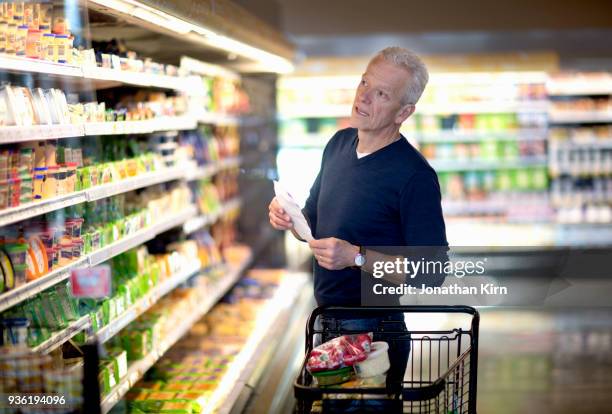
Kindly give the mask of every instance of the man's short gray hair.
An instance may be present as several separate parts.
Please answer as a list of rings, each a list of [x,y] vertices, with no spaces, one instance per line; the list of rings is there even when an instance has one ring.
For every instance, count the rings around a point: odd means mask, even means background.
[[[402,102],[404,104],[416,104],[421,96],[429,79],[428,71],[425,65],[419,57],[414,53],[404,48],[398,47],[389,47],[380,51],[373,59],[381,58],[387,61],[405,69],[411,74],[411,78],[408,84],[407,90]]]

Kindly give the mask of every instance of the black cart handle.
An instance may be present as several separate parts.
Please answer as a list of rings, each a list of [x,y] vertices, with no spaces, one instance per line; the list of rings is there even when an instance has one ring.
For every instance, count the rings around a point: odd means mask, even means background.
[[[306,350],[309,351],[309,342],[313,333],[316,318],[324,313],[338,313],[355,312],[355,318],[364,317],[376,317],[377,314],[387,314],[391,312],[416,313],[460,313],[472,315],[471,330],[478,338],[478,333],[480,317],[479,313],[474,307],[463,305],[408,305],[404,306],[374,306],[370,307],[350,306],[320,306],[314,309],[309,317],[306,328]]]

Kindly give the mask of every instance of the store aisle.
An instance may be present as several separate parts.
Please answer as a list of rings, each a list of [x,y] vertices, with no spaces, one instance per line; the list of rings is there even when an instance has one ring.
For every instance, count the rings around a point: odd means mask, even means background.
[[[569,309],[549,311],[505,310],[481,309],[481,323],[478,389],[478,409],[480,413],[508,414],[513,413],[611,413],[610,396],[612,389],[612,309]]]

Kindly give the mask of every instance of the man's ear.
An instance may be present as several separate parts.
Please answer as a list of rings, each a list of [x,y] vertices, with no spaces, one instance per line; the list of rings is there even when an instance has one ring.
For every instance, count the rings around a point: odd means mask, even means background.
[[[416,108],[417,107],[413,104],[406,104],[401,108],[396,117],[396,123],[401,124],[413,114]]]

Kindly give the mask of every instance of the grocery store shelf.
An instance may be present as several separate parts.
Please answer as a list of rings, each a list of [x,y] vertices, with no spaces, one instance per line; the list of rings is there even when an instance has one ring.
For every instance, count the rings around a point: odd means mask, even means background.
[[[213,162],[200,168],[193,168],[187,172],[185,178],[187,181],[191,181],[209,178],[213,176],[221,171],[228,169],[239,167],[242,163],[242,157],[232,157]]]
[[[202,412],[215,412],[221,414],[230,414],[240,394],[257,366],[257,361],[269,345],[270,339],[280,335],[291,314],[290,310],[295,303],[304,286],[308,279],[305,274],[293,274],[284,279],[272,298],[259,313],[253,331],[214,392],[208,400]]]
[[[168,116],[156,118],[150,120],[136,121],[128,121],[108,122],[92,123],[84,124],[85,135],[89,136],[106,135],[140,134],[144,134],[163,131],[176,130],[190,130],[196,128],[196,122],[194,118],[186,115],[180,116]]]
[[[201,268],[201,263],[197,261],[190,264],[176,274],[156,286],[146,295],[138,300],[123,313],[93,335],[96,340],[100,343],[104,343],[149,309],[161,298],[199,272]]]
[[[549,141],[549,147],[551,151],[559,151],[557,150],[567,151],[583,149],[612,149],[612,137],[603,139],[599,139],[595,138],[591,140],[562,141],[557,141],[553,140]]]
[[[56,139],[85,136],[83,125],[76,125],[68,124],[66,125],[44,125],[22,126],[4,126],[0,127],[0,144],[7,144],[35,140]]]
[[[119,240],[92,253],[88,257],[89,265],[94,266],[108,260],[113,257],[153,239],[158,235],[168,230],[183,224],[196,215],[197,210],[195,206],[190,206],[183,211],[173,215],[146,228],[137,231],[133,234],[124,237]]]
[[[549,116],[549,123],[560,124],[591,123],[612,123],[612,111],[550,111]]]
[[[6,144],[31,141],[77,137],[107,135],[142,134],[173,130],[188,130],[195,129],[197,125],[195,118],[185,115],[179,116],[166,116],[149,120],[137,121],[97,122],[78,125],[40,125],[23,127],[21,126],[4,126],[0,127],[0,144]]]
[[[184,178],[186,169],[185,166],[174,166],[176,167],[165,168],[159,171],[142,174],[138,176],[132,177],[115,182],[93,187],[85,191],[89,202],[146,187],[158,184],[172,181]]]
[[[196,206],[190,206],[183,211],[155,224],[140,230],[75,261],[67,265],[57,269],[43,276],[17,288],[6,292],[0,295],[0,312],[10,308],[23,301],[62,281],[68,279],[72,270],[78,268],[85,268],[99,264],[113,257],[154,238],[158,235],[172,228],[180,226],[196,215],[197,211]]]
[[[436,115],[459,114],[474,114],[511,113],[519,113],[526,112],[533,113],[537,112],[546,113],[548,110],[549,101],[525,101],[523,102],[471,102],[443,104],[417,104],[416,114],[425,115]]]
[[[25,284],[12,290],[5,292],[0,295],[0,312],[2,312],[29,298],[70,277],[70,273],[72,269],[83,267],[87,265],[87,256],[73,262],[68,265],[55,270],[39,278]]]
[[[33,352],[48,353],[56,349],[76,335],[78,333],[91,327],[91,321],[89,315],[86,315],[77,320],[72,322],[68,327],[60,331],[53,333],[50,338],[30,350]]]
[[[69,194],[35,202],[27,203],[16,207],[0,210],[0,227],[4,226],[30,218],[43,214],[87,201],[87,191],[80,191]]]
[[[242,274],[252,264],[253,256],[251,255],[245,261],[235,268],[229,269],[227,275],[219,281],[210,287],[210,292],[204,295],[202,295],[205,299],[199,303],[199,306],[183,319],[181,324],[176,327],[170,334],[165,337],[162,343],[151,352],[143,358],[129,365],[127,374],[101,402],[101,410],[102,414],[108,413],[112,408],[127,392],[132,387],[143,377],[144,373],[154,365],[165,353],[171,347],[181,338],[188,333],[192,326],[198,321],[224,296],[228,289],[236,283]]]
[[[240,207],[242,203],[242,200],[239,196],[233,199],[224,203],[219,209],[219,210],[213,213],[192,218],[183,224],[183,232],[186,234],[190,234],[201,229],[202,228],[213,224],[226,214]]]
[[[82,77],[82,69],[78,66],[50,62],[38,59],[33,59],[4,54],[0,54],[0,70],[4,72],[23,73],[36,73],[73,78]]]
[[[608,78],[607,80],[599,79],[594,79],[590,81],[581,80],[565,81],[556,82],[554,81],[547,82],[547,92],[549,96],[561,96],[584,95],[612,95],[612,81]]]
[[[438,172],[457,171],[488,170],[508,169],[517,168],[547,166],[547,157],[543,156],[533,156],[535,157],[524,158],[520,158],[516,160],[508,161],[504,160],[494,161],[470,160],[463,161],[449,160],[429,160],[430,165]]]
[[[461,130],[445,130],[433,132],[418,132],[410,133],[419,143],[448,143],[457,142],[464,143],[488,141],[546,141],[548,134],[547,128],[531,128],[529,129],[522,129],[502,131],[485,131],[475,130],[471,131]]]
[[[44,214],[50,212],[88,201],[89,202],[116,195],[157,184],[168,182],[184,178],[187,170],[183,167],[173,167],[129,178],[115,182],[93,187],[89,189],[36,202],[32,202],[8,209],[0,210],[0,226],[4,226]]]
[[[94,90],[122,85],[130,85],[146,87],[154,87],[182,91],[188,90],[191,85],[188,78],[170,76],[162,74],[142,73],[88,66],[69,65],[10,55],[0,54],[0,71],[18,73],[35,73],[60,77],[83,82]]]
[[[84,66],[82,69],[83,77],[92,81],[97,89],[99,89],[121,85],[131,85],[145,87],[152,87],[171,90],[186,91],[190,85],[188,78],[172,76],[160,74],[132,72],[100,67]]]
[[[476,201],[468,201],[464,200],[460,201],[455,201],[443,200],[442,204],[443,210],[445,216],[484,215],[502,215],[507,213],[508,209],[508,202],[486,200]]]

